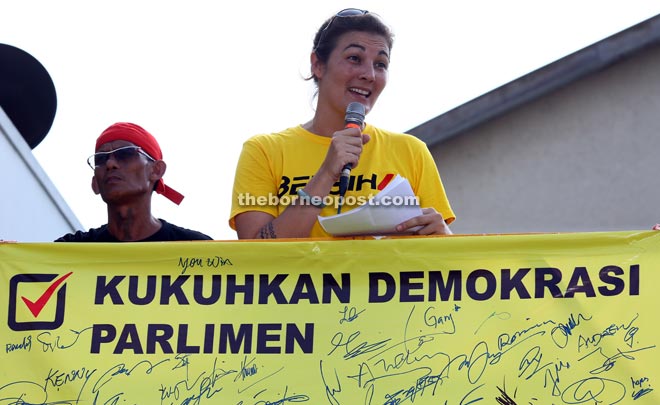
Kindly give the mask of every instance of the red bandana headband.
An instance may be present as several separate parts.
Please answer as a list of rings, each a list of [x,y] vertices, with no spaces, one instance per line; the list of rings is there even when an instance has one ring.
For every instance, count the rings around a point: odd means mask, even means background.
[[[158,143],[151,134],[141,127],[135,124],[124,122],[120,122],[112,125],[105,130],[97,139],[95,152],[98,152],[101,145],[112,141],[121,140],[130,142],[137,146],[141,147],[147,154],[157,160],[162,160],[162,152]],[[157,183],[155,191],[169,199],[178,205],[183,200],[184,196],[175,190],[167,186],[161,178]]]

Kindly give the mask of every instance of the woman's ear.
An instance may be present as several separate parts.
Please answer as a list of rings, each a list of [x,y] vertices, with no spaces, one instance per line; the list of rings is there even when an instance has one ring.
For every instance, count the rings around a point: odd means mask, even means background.
[[[315,53],[317,52],[312,52],[310,56],[311,71],[313,75],[317,80],[321,78],[323,74],[324,69],[324,65],[322,61],[317,57],[319,56]]]

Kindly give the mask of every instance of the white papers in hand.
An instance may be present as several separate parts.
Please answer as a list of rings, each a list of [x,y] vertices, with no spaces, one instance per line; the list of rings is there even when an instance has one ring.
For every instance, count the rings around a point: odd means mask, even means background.
[[[395,233],[395,226],[416,216],[422,215],[422,211],[407,179],[397,175],[389,184],[368,202],[352,210],[336,215],[324,217],[319,216],[318,219],[321,226],[326,232],[334,236],[369,235],[383,235]]]

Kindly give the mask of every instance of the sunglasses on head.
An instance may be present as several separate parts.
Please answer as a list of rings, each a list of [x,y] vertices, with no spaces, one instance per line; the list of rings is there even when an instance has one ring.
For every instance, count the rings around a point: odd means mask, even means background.
[[[346,17],[364,15],[369,13],[369,11],[355,8],[347,8],[337,12],[333,18],[333,20],[337,17]],[[329,26],[332,22],[332,21],[328,24]]]
[[[317,46],[321,44],[324,36],[326,32],[337,18],[350,17],[365,15],[369,13],[369,11],[355,8],[347,8],[340,11],[333,16],[329,22],[323,29],[319,38]]]
[[[155,161],[155,159],[143,151],[140,146],[128,146],[122,147],[106,152],[98,152],[90,156],[87,160],[88,165],[93,169],[94,169],[107,163],[108,159],[112,156],[116,161],[121,162],[129,161],[137,157],[141,154],[151,161]]]

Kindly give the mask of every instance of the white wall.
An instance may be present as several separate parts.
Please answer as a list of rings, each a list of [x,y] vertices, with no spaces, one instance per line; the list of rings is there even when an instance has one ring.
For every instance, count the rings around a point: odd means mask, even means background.
[[[83,228],[34,157],[30,148],[0,107],[0,239],[22,242],[51,242],[58,237],[66,233]]]
[[[660,176],[657,171],[660,164],[660,46],[656,46],[569,85],[431,148],[457,218],[452,228],[457,233],[498,233],[648,230],[656,223],[660,223]]]

